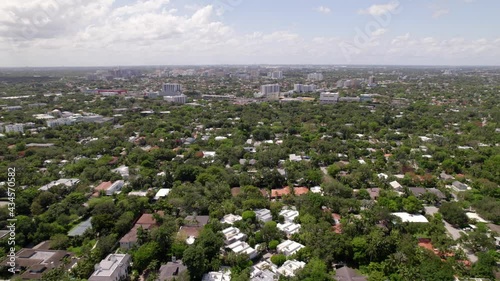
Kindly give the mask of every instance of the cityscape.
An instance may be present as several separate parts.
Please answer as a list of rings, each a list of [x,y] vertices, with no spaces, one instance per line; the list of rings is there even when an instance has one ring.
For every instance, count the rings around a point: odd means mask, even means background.
[[[500,4],[491,0],[423,1],[331,1],[159,0],[19,1],[7,0],[0,3],[0,237],[0,280],[98,281],[500,281],[500,34],[492,27],[500,24],[497,14]]]

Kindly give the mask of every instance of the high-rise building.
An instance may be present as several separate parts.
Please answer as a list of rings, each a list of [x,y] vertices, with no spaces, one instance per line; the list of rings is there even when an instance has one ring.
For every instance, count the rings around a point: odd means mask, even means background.
[[[261,93],[265,96],[270,95],[268,94],[278,93],[279,95],[280,91],[280,85],[278,84],[269,84],[265,85],[262,85],[261,88]]]
[[[294,92],[301,93],[312,92],[316,90],[316,86],[314,85],[295,84],[294,84]]]
[[[269,77],[273,79],[281,79],[283,78],[283,74],[282,71],[273,71],[269,73]]]
[[[312,74],[308,74],[307,79],[310,80],[315,81],[319,81],[323,80],[323,74],[321,73],[310,73]]]
[[[368,85],[372,85],[375,84],[375,77],[374,76],[370,76],[368,80]]]
[[[162,92],[159,94],[162,96],[174,96],[181,95],[182,93],[182,87],[180,84],[174,83],[164,83],[162,88]]]

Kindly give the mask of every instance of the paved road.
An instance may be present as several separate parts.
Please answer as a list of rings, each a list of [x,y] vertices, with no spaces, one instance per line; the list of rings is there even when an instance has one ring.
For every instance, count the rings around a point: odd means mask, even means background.
[[[445,227],[450,236],[455,240],[458,240],[460,237],[460,230],[455,228],[450,224],[443,220]],[[426,214],[430,214],[433,215],[438,212],[438,208],[434,206],[424,206]]]
[[[454,240],[458,240],[460,238],[460,234],[461,230],[455,228],[450,224],[443,220],[446,229],[449,234]],[[469,260],[474,263],[478,260],[478,258],[475,254],[471,253],[470,253],[459,244],[458,246],[463,249],[463,250],[466,254]],[[429,214],[433,215],[438,212],[438,208],[433,206],[424,206],[426,214]]]

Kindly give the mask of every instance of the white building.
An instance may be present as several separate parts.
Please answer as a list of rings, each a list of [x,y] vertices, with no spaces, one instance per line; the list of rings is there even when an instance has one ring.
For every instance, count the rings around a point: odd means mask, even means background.
[[[314,85],[295,84],[294,84],[294,92],[301,93],[303,93],[312,92],[316,90],[316,86]]]
[[[202,281],[230,281],[231,279],[231,274],[229,270],[221,272],[210,272],[203,275]]]
[[[323,74],[321,73],[312,73],[308,74],[307,78],[308,80],[319,81],[323,80]]]
[[[296,271],[305,267],[306,263],[295,260],[287,260],[282,266],[278,268],[278,272],[282,275],[283,275],[287,277],[294,277]]]
[[[22,124],[12,124],[10,125],[6,125],[5,128],[5,133],[24,133],[24,125]]]
[[[276,281],[279,277],[278,273],[278,269],[275,264],[270,263],[267,261],[262,261],[253,266],[250,275],[250,281]]]
[[[259,210],[255,210],[256,218],[260,221],[264,223],[272,220],[272,218],[271,211],[268,209],[257,209]]]
[[[286,240],[277,246],[277,251],[280,253],[284,254],[285,256],[289,256],[294,254],[300,250],[301,249],[305,247],[305,246],[301,244],[291,240]]]
[[[128,268],[130,264],[131,256],[127,254],[110,254],[103,260],[98,264],[95,265],[95,270],[92,274],[88,280],[91,281],[115,281],[124,280],[128,275]]]
[[[289,236],[293,234],[297,233],[300,231],[301,225],[290,222],[285,222],[284,224],[280,224],[280,223],[277,224],[277,228],[284,232]]]
[[[388,184],[393,188],[393,189],[398,190],[402,189],[402,185],[400,184],[396,181],[393,181]]]
[[[234,222],[242,220],[242,217],[238,215],[230,214],[228,214],[223,217],[220,222],[223,223],[232,224],[230,225],[234,224]]]
[[[125,180],[129,178],[129,167],[125,166],[121,166],[111,171],[117,173],[121,175],[124,180],[125,178]]]
[[[174,83],[164,83],[162,87],[162,92],[159,94],[162,96],[177,96],[182,94],[182,87],[180,84]]]
[[[269,73],[268,76],[273,79],[282,79],[283,77],[283,72],[281,71],[273,71]]]
[[[154,200],[159,200],[161,198],[165,197],[170,193],[171,189],[163,188],[159,190],[158,191],[155,195]]]
[[[391,214],[400,218],[401,218],[402,222],[423,223],[428,223],[428,221],[426,217],[422,215],[416,215],[410,214],[406,212],[396,212]]]
[[[337,103],[339,99],[339,95],[338,93],[324,92],[320,94],[320,103],[323,104],[332,104]]]
[[[284,209],[286,208],[282,209],[279,215],[284,217],[285,222],[293,222],[295,218],[299,216],[299,212],[295,210],[289,209]]]
[[[106,191],[106,195],[110,196],[117,192],[118,191],[120,191],[124,184],[124,181],[122,180],[117,180],[119,181],[115,181]]]
[[[248,243],[241,241],[237,241],[233,243],[228,245],[226,248],[228,248],[232,251],[237,254],[246,254],[251,259],[255,258],[258,254],[256,250],[249,245]]]
[[[163,97],[165,101],[172,103],[179,104],[185,104],[187,101],[187,96],[183,94],[179,94],[181,95],[167,96],[165,96]]]
[[[267,84],[261,86],[261,93],[265,96],[267,97],[269,95],[278,93],[277,94],[281,93],[280,92],[280,85],[278,84]]]
[[[70,178],[72,179],[61,179],[54,181],[50,182],[50,183],[43,186],[38,189],[42,191],[46,191],[48,190],[52,187],[58,185],[63,185],[67,187],[72,187],[79,183],[80,181],[81,180],[74,178]]]
[[[223,230],[222,231],[223,234],[225,238],[225,244],[228,245],[238,241],[243,241],[247,238],[246,234],[242,233],[241,233],[239,229],[234,227],[230,227]]]
[[[51,128],[59,126],[67,125],[71,125],[71,124],[75,123],[75,119],[73,118],[59,118],[57,119],[51,120],[47,120],[46,122],[48,127]]]

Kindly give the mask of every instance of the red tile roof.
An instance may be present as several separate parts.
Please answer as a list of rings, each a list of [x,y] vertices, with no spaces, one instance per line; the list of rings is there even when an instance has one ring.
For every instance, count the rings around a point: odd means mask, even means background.
[[[96,191],[104,191],[108,189],[112,184],[112,182],[110,181],[106,181],[108,182],[103,182],[96,187],[95,188]]]

